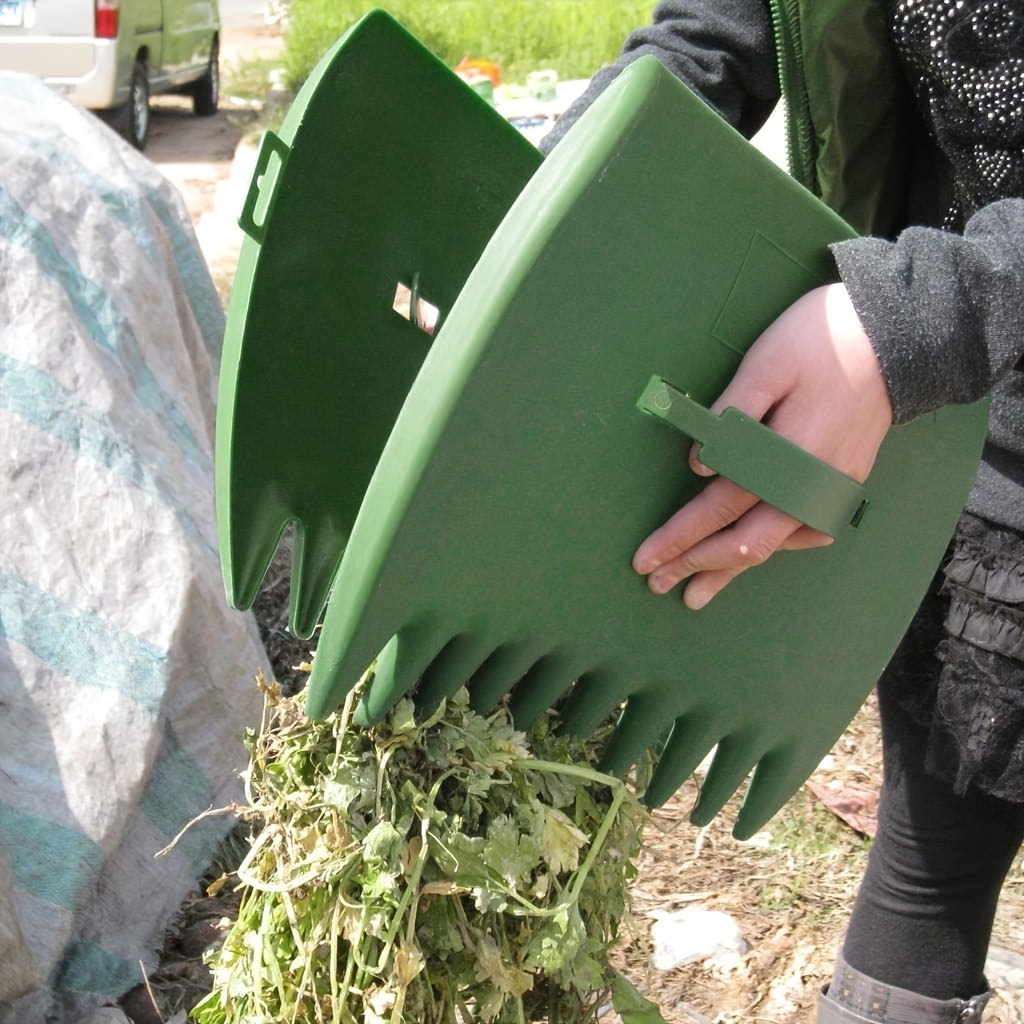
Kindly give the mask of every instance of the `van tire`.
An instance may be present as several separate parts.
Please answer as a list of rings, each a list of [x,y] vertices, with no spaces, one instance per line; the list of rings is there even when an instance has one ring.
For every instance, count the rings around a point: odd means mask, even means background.
[[[219,103],[219,43],[215,38],[212,44],[209,65],[203,76],[190,88],[193,104],[193,111],[196,116],[211,116],[217,112]]]
[[[144,150],[148,137],[150,121],[148,75],[145,63],[140,59],[136,59],[133,67],[128,100],[112,111],[108,123],[138,150]]]

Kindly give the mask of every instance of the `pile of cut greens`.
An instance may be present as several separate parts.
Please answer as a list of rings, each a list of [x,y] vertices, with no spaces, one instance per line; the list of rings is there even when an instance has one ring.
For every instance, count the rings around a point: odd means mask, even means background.
[[[629,787],[592,767],[602,744],[600,735],[584,741],[555,733],[548,718],[525,733],[516,731],[504,707],[485,717],[474,713],[463,690],[426,721],[417,722],[411,702],[402,701],[380,726],[367,730],[351,723],[358,690],[338,713],[322,723],[305,717],[302,695],[283,699],[277,686],[268,688],[264,726],[249,735],[248,816],[263,825],[237,873],[244,890],[240,911],[221,949],[210,956],[215,988],[192,1012],[198,1024],[450,1024],[590,1021],[611,1001],[627,1024],[657,1024],[661,1015],[610,964],[609,955],[628,907],[628,890],[646,814]]]

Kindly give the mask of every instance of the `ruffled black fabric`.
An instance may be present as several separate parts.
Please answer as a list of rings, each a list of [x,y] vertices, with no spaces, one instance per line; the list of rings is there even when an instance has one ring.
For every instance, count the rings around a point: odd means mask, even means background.
[[[879,684],[929,730],[926,770],[950,783],[958,793],[977,790],[1005,800],[1024,803],[1024,533],[1000,527],[965,512],[943,566],[905,638]]]

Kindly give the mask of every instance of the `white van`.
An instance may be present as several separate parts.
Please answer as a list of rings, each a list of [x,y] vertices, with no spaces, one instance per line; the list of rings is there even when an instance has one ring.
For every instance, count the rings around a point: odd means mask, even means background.
[[[218,63],[220,23],[217,0],[0,0],[0,69],[24,72],[40,77],[79,106],[101,112],[105,119],[140,150],[145,146],[149,128],[149,95],[165,91],[190,94],[196,115],[210,115],[216,111],[219,97]]]

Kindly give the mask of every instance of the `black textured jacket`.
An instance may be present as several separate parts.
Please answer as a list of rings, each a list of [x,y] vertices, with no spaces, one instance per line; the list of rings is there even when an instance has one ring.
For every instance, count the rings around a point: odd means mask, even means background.
[[[985,148],[1002,116],[1008,162],[1024,161],[1016,131],[1024,133],[1024,117],[1013,109],[993,112],[993,106],[1013,107],[1015,92],[996,87],[964,95],[959,82],[1005,82],[1008,75],[1024,86],[1024,24],[1014,21],[1017,5],[974,0],[916,0],[914,14],[931,12],[942,33],[903,55],[909,83],[921,98],[920,109],[938,148],[908,137],[908,146],[918,146],[908,200],[913,222],[893,240],[865,237],[833,246],[837,268],[877,352],[889,389],[896,423],[905,422],[945,404],[965,403],[992,394],[988,442],[968,509],[992,521],[1024,529],[1024,375],[1017,367],[1024,353],[1024,197],[1016,176],[1004,174],[1005,188],[980,187],[972,178],[978,169],[957,157]],[[775,47],[767,0],[660,0],[650,25],[631,34],[615,64],[597,72],[583,96],[563,115],[541,147],[547,152],[627,63],[651,53],[748,138],[760,128],[780,98]],[[966,221],[954,231],[925,225],[940,225],[950,208],[949,180],[954,177]],[[929,53],[954,54],[941,69],[924,66],[919,58],[926,47]],[[984,20],[994,11],[1003,19],[995,29]]]

